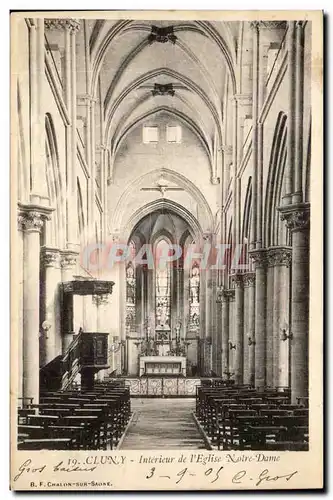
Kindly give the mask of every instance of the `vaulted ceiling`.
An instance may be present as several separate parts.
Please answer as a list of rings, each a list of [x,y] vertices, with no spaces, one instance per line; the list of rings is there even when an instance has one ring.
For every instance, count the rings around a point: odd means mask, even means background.
[[[239,22],[173,21],[132,21],[128,20],[114,21],[99,20],[89,22],[91,73],[91,92],[102,100],[104,113],[104,142],[110,144],[113,154],[132,128],[160,111],[170,113],[186,124],[201,140],[209,154],[213,154],[214,145],[222,143],[223,102],[227,77],[233,89],[235,85],[235,71]]]

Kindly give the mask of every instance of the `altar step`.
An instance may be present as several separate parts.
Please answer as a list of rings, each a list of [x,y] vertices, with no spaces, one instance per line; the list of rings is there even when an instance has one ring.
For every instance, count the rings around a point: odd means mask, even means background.
[[[143,449],[155,450],[160,449],[205,449],[205,443],[194,421],[192,414],[195,408],[195,399],[152,399],[138,398],[131,400],[131,405],[134,416],[123,440],[120,449],[136,450]]]

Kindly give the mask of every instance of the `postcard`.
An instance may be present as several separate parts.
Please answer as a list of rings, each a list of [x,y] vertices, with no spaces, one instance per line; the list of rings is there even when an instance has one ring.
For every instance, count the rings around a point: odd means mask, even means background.
[[[110,490],[282,490],[323,489],[323,12],[316,11],[141,11],[29,11],[11,13],[11,490],[23,491]]]

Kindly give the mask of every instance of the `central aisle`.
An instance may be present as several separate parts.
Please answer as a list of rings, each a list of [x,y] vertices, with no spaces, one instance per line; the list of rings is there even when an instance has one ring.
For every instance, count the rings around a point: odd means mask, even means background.
[[[192,412],[195,408],[195,399],[180,398],[174,399],[143,398],[137,399],[131,399],[131,404],[134,415],[131,423],[121,445],[120,449],[136,450],[143,449],[205,449],[205,444],[192,416]]]

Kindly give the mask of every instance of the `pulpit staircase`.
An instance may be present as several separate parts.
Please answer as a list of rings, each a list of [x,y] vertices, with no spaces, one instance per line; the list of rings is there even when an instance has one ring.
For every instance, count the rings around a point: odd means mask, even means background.
[[[59,355],[40,369],[40,389],[41,393],[60,390],[62,391],[74,388],[77,384],[76,380],[79,374],[81,377],[81,386],[89,389],[94,387],[94,376],[99,370],[110,368],[107,364],[108,348],[107,333],[89,332],[84,332],[81,328],[79,333],[75,335],[64,355]]]

